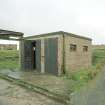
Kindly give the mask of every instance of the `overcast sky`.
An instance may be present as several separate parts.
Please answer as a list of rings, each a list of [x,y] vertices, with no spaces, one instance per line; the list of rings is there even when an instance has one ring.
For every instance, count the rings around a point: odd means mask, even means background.
[[[0,0],[0,28],[10,30],[23,32],[26,35],[24,36],[34,35],[42,33],[46,33],[56,31],[65,31],[76,34],[93,38],[93,43],[98,44],[105,44],[105,0]],[[3,42],[0,40],[0,42],[5,43],[8,41],[3,41]]]

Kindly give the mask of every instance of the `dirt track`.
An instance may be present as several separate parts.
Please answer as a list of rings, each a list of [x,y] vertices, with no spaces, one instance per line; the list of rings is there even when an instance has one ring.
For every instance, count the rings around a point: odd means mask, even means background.
[[[0,105],[63,105],[63,104],[55,102],[55,101],[41,95],[34,92],[31,92],[27,90],[20,87],[21,86],[14,85],[2,79],[0,79]]]

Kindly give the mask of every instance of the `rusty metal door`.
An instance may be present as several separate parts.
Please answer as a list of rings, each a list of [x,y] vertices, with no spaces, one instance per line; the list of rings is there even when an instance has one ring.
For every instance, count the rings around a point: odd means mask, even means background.
[[[58,38],[48,38],[50,39],[45,39],[45,43],[44,41],[45,45],[45,72],[50,73],[56,75],[58,74],[58,64],[57,60],[58,56]]]

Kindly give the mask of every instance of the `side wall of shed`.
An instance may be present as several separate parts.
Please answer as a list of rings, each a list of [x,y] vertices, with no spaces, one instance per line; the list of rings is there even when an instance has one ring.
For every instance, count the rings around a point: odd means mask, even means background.
[[[72,72],[81,68],[89,68],[87,67],[91,66],[91,62],[92,60],[91,55],[92,57],[91,48],[91,40],[84,39],[70,36],[69,35],[65,35],[65,46],[64,44],[65,50],[65,70],[68,72]],[[77,47],[76,51],[73,51],[73,53],[70,49],[70,44],[75,44]],[[86,52],[83,51],[83,46],[88,46],[88,51]]]

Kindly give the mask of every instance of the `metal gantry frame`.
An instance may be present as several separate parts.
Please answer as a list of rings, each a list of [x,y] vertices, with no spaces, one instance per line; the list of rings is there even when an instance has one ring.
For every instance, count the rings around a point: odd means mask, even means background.
[[[23,36],[24,34],[20,32],[11,31],[5,30],[0,29],[0,39],[4,40],[8,40],[19,41],[19,64],[21,65],[21,50],[22,52],[21,48],[21,44],[23,40]],[[21,66],[20,67],[21,70]]]
[[[19,32],[12,31],[4,30],[0,29],[0,39],[7,40],[11,40],[20,41],[23,37],[23,33]]]

